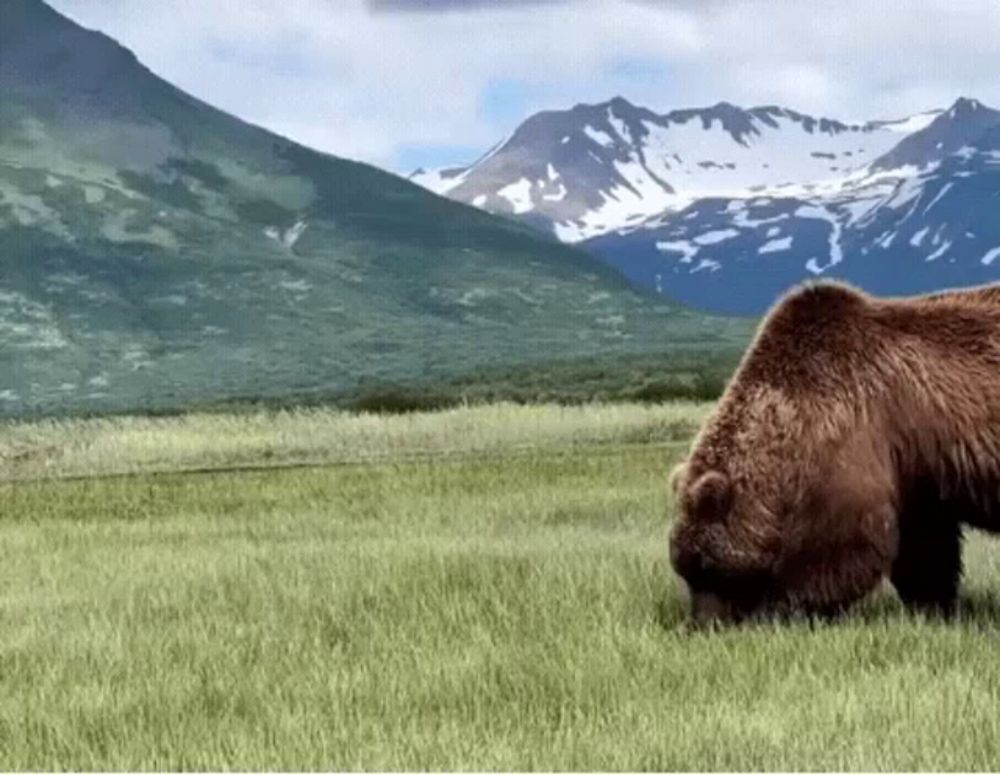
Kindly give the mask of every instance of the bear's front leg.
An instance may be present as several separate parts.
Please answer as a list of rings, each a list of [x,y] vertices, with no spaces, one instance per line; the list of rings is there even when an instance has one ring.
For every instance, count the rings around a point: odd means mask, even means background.
[[[891,569],[890,579],[901,599],[908,608],[914,611],[935,615],[951,616],[956,610],[962,567],[961,551],[962,533],[960,524],[949,516],[942,504],[937,503],[932,507],[924,506],[918,509],[912,509],[901,515],[898,552]]]

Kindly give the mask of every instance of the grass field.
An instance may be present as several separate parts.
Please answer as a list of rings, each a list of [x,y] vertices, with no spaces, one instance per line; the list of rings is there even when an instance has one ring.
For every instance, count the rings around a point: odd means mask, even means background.
[[[0,427],[0,769],[843,769],[996,769],[1000,761],[1000,628],[1000,550],[981,537],[969,541],[967,590],[960,621],[950,624],[909,619],[888,592],[835,626],[771,625],[696,634],[684,628],[684,599],[665,562],[669,510],[665,477],[707,409],[706,405],[567,407],[494,406],[390,417],[344,415],[320,410],[256,415],[98,420]]]

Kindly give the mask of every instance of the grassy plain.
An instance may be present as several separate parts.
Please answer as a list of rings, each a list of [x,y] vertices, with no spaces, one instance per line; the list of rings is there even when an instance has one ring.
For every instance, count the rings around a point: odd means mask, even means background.
[[[322,411],[93,420],[0,425],[0,769],[870,769],[995,770],[1000,762],[1000,604],[1000,553],[981,537],[969,541],[967,589],[959,622],[946,624],[908,618],[888,592],[835,626],[767,625],[703,634],[685,630],[683,597],[666,565],[667,475],[708,405],[674,404],[661,406],[519,407],[506,405],[387,417]]]

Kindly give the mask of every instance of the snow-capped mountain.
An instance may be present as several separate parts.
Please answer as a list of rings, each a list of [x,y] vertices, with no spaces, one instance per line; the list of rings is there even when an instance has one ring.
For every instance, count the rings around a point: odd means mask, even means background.
[[[945,110],[929,111],[903,120],[850,123],[812,117],[776,106],[745,110],[723,103],[710,108],[658,115],[622,100],[532,116],[510,137],[470,167],[439,173],[432,182],[440,193],[497,212],[516,216],[586,248],[620,270],[633,282],[704,310],[760,314],[789,286],[809,278],[838,277],[887,295],[1000,280],[1000,112],[964,97]],[[426,172],[415,179],[432,184]]]
[[[700,308],[733,313],[761,313],[789,286],[808,278],[827,277],[846,279],[879,294],[905,294],[1000,280],[1000,113],[964,98],[866,168],[838,179],[811,185],[793,193],[709,198],[692,204],[680,211],[651,218],[634,228],[600,236],[585,245],[622,271],[630,280]]]
[[[509,137],[469,167],[412,174],[411,179],[442,195],[497,213],[517,216],[554,232],[563,241],[574,242],[638,224],[665,211],[679,211],[699,199],[753,195],[765,191],[804,192],[808,185],[860,171],[896,147],[900,140],[927,126],[937,115],[936,111],[901,120],[849,124],[774,106],[743,109],[724,102],[705,109],[676,110],[662,115],[617,98],[597,105],[578,105],[570,110],[545,112],[530,117]]]

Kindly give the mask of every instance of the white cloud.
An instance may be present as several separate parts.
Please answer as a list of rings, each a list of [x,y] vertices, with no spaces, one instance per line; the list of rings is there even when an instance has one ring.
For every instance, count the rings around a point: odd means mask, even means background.
[[[512,127],[483,111],[481,101],[489,84],[503,78],[529,85],[525,110],[568,106],[578,101],[607,99],[617,93],[657,110],[726,100],[739,104],[778,103],[809,112],[849,119],[899,116],[944,105],[963,93],[1000,106],[1000,85],[993,76],[1000,64],[1000,19],[995,0],[809,0],[711,0],[702,3],[605,1],[507,5],[468,12],[372,13],[362,0],[169,0],[155,3],[125,3],[112,0],[53,0],[53,4],[85,25],[102,29],[134,50],[151,69],[206,101],[323,150],[388,166],[401,145],[425,144],[487,147]],[[610,65],[624,59],[661,63],[664,76],[627,82]]]

